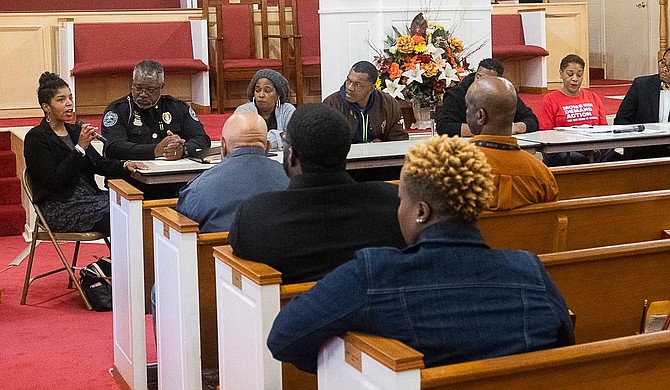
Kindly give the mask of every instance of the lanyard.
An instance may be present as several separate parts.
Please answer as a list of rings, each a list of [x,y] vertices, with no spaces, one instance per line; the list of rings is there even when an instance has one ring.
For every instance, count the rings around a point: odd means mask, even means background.
[[[494,149],[503,150],[521,150],[521,148],[517,145],[512,145],[500,143],[489,141],[479,140],[477,140],[473,142],[476,146]]]

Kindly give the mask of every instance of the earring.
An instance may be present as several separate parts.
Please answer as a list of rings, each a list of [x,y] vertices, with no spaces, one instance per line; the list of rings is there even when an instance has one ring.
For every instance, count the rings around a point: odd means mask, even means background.
[[[276,106],[277,110],[279,108],[281,103],[280,99],[279,98],[276,102]]]
[[[49,123],[51,122],[51,119],[48,115],[46,118],[46,122]]]
[[[425,222],[425,219],[423,218],[417,218],[416,221],[417,224],[420,224]]]

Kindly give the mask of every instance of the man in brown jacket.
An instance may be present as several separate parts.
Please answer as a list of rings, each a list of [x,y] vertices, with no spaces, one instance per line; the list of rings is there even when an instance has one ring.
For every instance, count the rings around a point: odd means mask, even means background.
[[[352,143],[380,142],[385,141],[408,140],[408,134],[401,121],[402,117],[399,104],[393,97],[376,89],[376,83],[378,76],[378,70],[373,64],[367,61],[359,61],[352,66],[343,85],[338,92],[333,93],[325,99],[323,103],[332,107],[346,117],[351,129]]]

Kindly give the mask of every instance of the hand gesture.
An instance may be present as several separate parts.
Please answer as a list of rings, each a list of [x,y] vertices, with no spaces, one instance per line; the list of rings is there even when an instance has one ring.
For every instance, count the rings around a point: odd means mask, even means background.
[[[79,134],[78,143],[85,151],[90,144],[92,140],[96,138],[96,131],[98,128],[93,126],[89,123],[85,123],[81,125],[81,130]]]
[[[183,158],[183,151],[185,140],[174,134],[168,130],[167,132],[167,136],[156,145],[155,152],[156,157],[163,155],[167,160],[177,160]]]

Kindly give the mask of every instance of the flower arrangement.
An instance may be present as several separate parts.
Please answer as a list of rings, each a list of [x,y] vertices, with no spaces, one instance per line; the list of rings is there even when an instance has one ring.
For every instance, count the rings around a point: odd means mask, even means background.
[[[436,105],[442,98],[444,90],[455,83],[458,83],[468,67],[466,56],[477,50],[468,51],[464,47],[463,42],[440,24],[428,22],[420,12],[413,20],[406,33],[402,34],[393,26],[394,36],[387,35],[385,42],[386,47],[383,51],[376,49],[377,53],[373,61],[381,73],[377,84],[385,92],[398,99],[405,99],[420,103],[420,107],[428,107]]]

